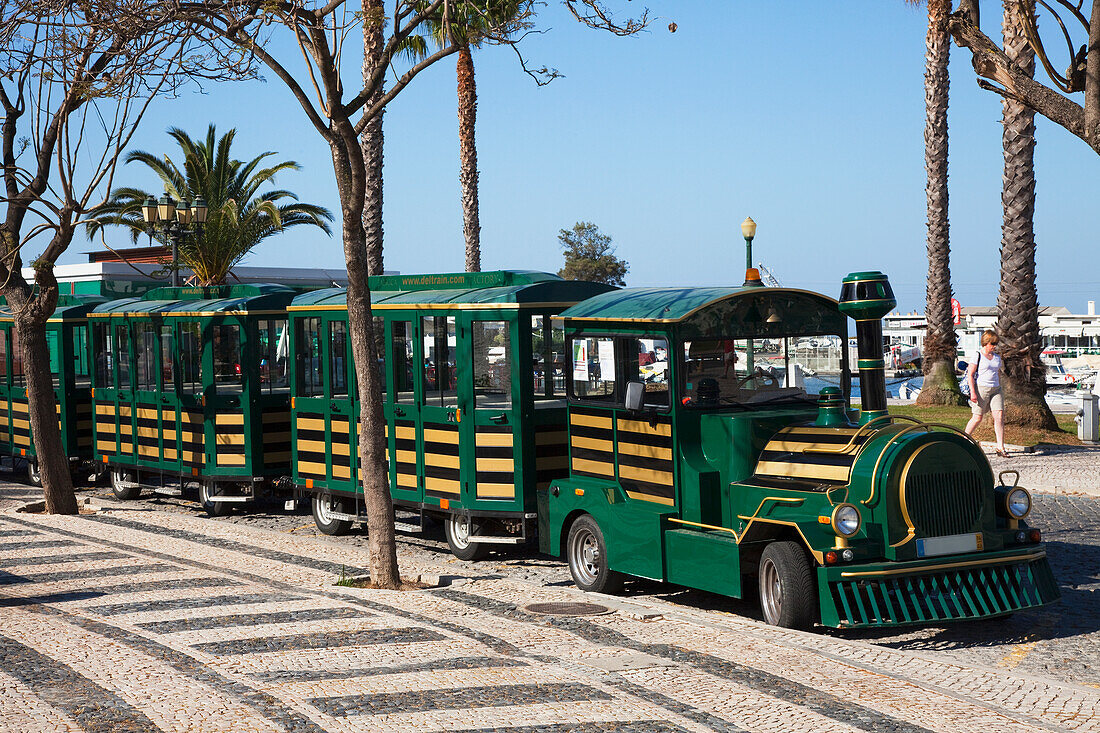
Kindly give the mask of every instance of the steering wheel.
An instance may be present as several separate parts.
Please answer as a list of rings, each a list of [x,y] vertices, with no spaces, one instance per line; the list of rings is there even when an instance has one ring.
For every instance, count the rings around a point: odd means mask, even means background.
[[[737,389],[741,389],[748,382],[758,379],[763,379],[768,380],[764,386],[769,389],[778,387],[779,381],[774,372],[762,368],[761,366],[757,365],[752,373],[748,374],[740,380],[737,385]]]

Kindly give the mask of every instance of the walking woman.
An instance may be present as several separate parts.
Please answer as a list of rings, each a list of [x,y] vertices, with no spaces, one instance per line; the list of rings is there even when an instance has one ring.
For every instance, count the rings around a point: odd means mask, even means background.
[[[997,447],[995,452],[1002,457],[1008,456],[1004,443],[1004,429],[1003,420],[1004,402],[1000,385],[1000,372],[1002,365],[1002,357],[995,351],[999,339],[993,330],[986,330],[981,337],[981,348],[967,370],[967,378],[969,385],[972,416],[964,431],[970,436],[981,422],[987,412],[991,412]]]

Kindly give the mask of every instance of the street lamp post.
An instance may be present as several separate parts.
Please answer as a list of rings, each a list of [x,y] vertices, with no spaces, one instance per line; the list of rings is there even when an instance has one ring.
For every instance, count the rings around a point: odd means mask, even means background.
[[[757,224],[751,217],[747,217],[741,224],[741,229],[746,245],[746,286],[759,284],[759,275],[757,274],[754,282],[752,278],[753,274],[752,261],[752,243],[756,233]],[[747,341],[746,358],[747,375],[751,376],[755,371],[753,342],[751,337]]]
[[[207,204],[201,197],[196,199],[193,205],[189,200],[178,203],[166,193],[159,201],[149,196],[142,206],[142,214],[147,233],[152,236],[155,231],[167,237],[171,243],[172,249],[171,283],[173,287],[179,287],[179,245],[190,237],[199,235],[207,219]]]

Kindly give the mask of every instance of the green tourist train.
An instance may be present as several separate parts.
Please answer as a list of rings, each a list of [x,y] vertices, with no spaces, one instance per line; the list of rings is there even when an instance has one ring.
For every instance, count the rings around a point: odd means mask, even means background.
[[[377,277],[371,279],[372,307],[378,321],[390,490],[403,532],[440,521],[453,555],[467,560],[526,544],[567,561],[575,584],[589,592],[614,593],[628,577],[655,579],[737,598],[759,596],[766,622],[787,627],[868,627],[997,617],[1058,599],[1040,530],[1027,524],[1032,499],[1010,471],[996,478],[978,444],[956,429],[886,413],[880,318],[896,304],[886,277],[878,272],[854,273],[843,280],[840,300],[798,289],[762,287],[752,271],[741,287],[614,288],[525,271]],[[166,289],[101,304],[63,300],[50,324],[63,432],[72,461],[91,459],[112,477],[116,496],[133,499],[141,490],[196,491],[206,510],[217,515],[266,496],[309,500],[318,529],[337,536],[364,519],[359,458],[359,408],[343,289],[298,292],[275,284]],[[0,450],[33,461],[10,322],[0,315]],[[796,362],[806,343],[840,346],[838,373],[807,381]],[[858,372],[861,409],[851,410],[851,368]],[[851,319],[859,350],[853,366],[846,352]]]

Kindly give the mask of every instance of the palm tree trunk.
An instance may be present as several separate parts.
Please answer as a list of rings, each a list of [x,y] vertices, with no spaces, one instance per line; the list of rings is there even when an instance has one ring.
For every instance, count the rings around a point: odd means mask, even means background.
[[[461,184],[466,248],[466,272],[481,272],[477,155],[475,133],[477,101],[474,71],[471,49],[468,45],[461,48],[457,55],[457,82],[460,158],[460,180]]]
[[[367,251],[367,263],[369,275],[382,275],[384,270],[383,257],[383,112],[379,112],[365,127],[361,136],[361,141],[366,172],[366,192],[362,221],[365,232]],[[364,0],[364,52],[363,71],[364,83],[368,83],[378,65],[382,63],[385,43],[384,28],[385,30],[383,0]],[[378,88],[366,105],[369,110],[384,94],[384,82]]]
[[[928,0],[928,20],[925,85],[926,101],[926,122],[925,133],[927,186],[927,248],[929,267],[926,294],[927,331],[923,346],[923,363],[924,383],[917,402],[921,404],[964,404],[954,369],[957,347],[951,305],[951,293],[948,203],[948,133],[947,117],[949,90],[948,67],[950,44],[947,22],[951,4],[949,0]]]
[[[1035,141],[1034,111],[1017,102],[1006,98],[1003,102],[1003,128],[1004,166],[1002,200],[1004,214],[1002,230],[1001,273],[998,313],[999,350],[1003,358],[1001,381],[1006,403],[1005,422],[1009,424],[1057,430],[1057,423],[1045,400],[1045,370],[1039,358],[1042,349],[1038,315],[1033,217],[1035,201],[1034,153]],[[1005,0],[1003,29],[1005,53],[1029,76],[1033,76],[1035,68],[1034,54],[1026,39],[1018,0]],[[1034,10],[1034,0],[1025,0],[1030,5],[1029,12]]]

